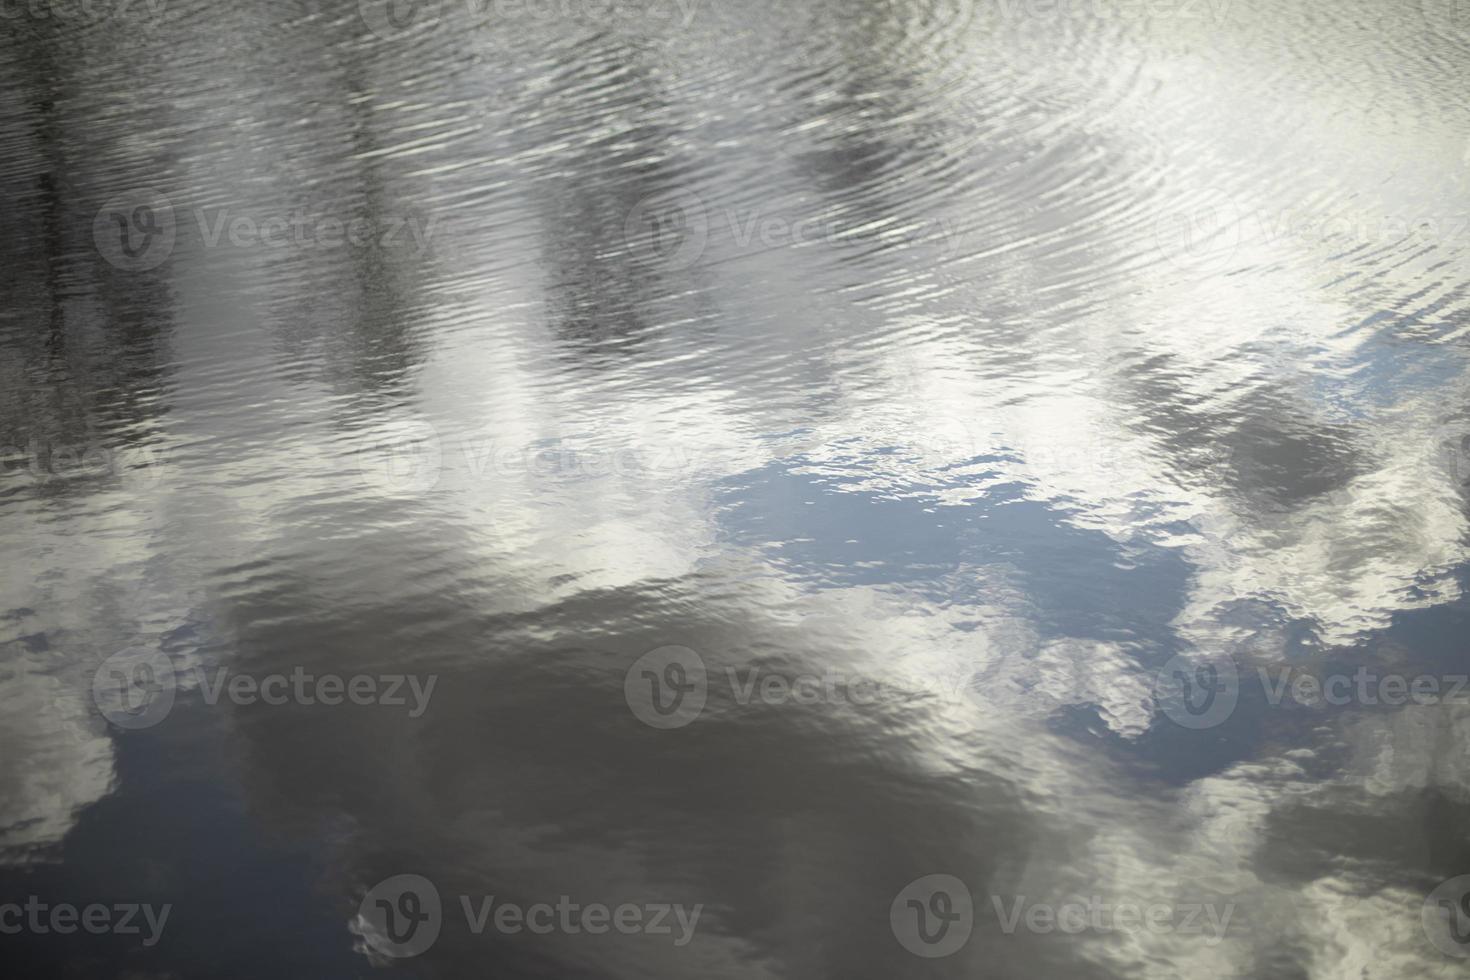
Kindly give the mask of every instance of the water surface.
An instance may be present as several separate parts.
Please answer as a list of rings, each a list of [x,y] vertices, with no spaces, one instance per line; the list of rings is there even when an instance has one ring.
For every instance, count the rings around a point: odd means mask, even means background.
[[[1465,970],[1470,912],[1426,896],[1470,868],[1470,703],[1466,542],[1470,521],[1470,9],[1458,0],[1176,0],[774,0],[420,4],[139,2],[8,8],[0,34],[0,541],[0,901],[171,905],[162,934],[0,934],[0,955],[34,977],[671,977],[1453,977]],[[494,902],[700,907],[693,931],[475,928],[463,910]],[[408,873],[430,882],[443,907],[427,949],[394,947],[374,890]],[[364,703],[222,694],[212,683],[298,676],[373,679]],[[1163,908],[1153,927],[1118,921],[1122,906]]]

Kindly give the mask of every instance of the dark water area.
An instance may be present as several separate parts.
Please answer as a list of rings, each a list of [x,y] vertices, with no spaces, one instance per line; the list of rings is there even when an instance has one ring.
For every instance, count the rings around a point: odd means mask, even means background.
[[[0,10],[0,975],[31,978],[490,977],[607,978],[1452,978],[1470,963],[1470,0],[522,0],[422,3],[13,0]]]

